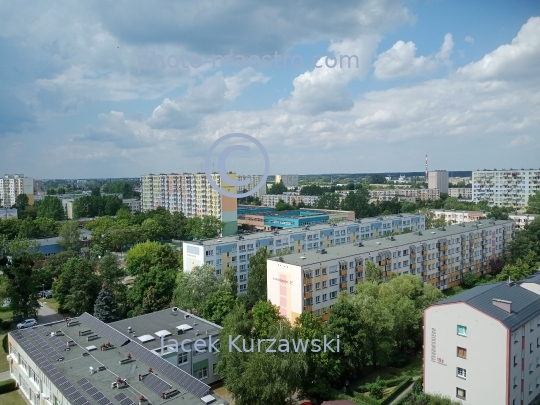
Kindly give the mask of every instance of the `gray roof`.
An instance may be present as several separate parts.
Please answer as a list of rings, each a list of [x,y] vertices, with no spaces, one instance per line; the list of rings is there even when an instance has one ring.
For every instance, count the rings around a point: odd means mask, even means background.
[[[483,285],[476,287],[438,302],[437,305],[463,302],[492,317],[501,321],[510,331],[514,331],[518,329],[524,324],[540,314],[540,295],[520,286],[523,282],[540,284],[540,273],[539,273],[519,282],[515,283],[502,282]],[[493,305],[493,299],[505,300],[511,302],[511,314],[504,310]]]
[[[327,253],[321,255],[320,251],[308,251],[282,256],[285,263],[301,266],[313,265],[322,261],[327,261],[339,259],[350,256],[366,254],[383,250],[394,250],[398,246],[402,246],[411,245],[434,239],[442,239],[465,233],[481,230],[489,226],[493,226],[494,221],[496,225],[513,224],[513,221],[507,220],[483,220],[477,229],[477,222],[470,222],[459,225],[445,226],[445,230],[437,229],[430,229],[421,231],[421,235],[414,233],[403,234],[394,236],[394,240],[384,238],[362,241],[363,246],[356,246],[353,244],[345,244],[338,246],[330,247],[325,249]],[[277,257],[268,260],[279,260]]]
[[[115,397],[121,392],[137,404],[141,394],[145,396],[151,404],[160,404],[166,402],[172,405],[204,405],[201,396],[193,395],[193,390],[211,395],[217,400],[211,403],[218,405],[227,403],[208,388],[205,384],[168,362],[149,352],[133,341],[126,345],[124,340],[128,340],[106,324],[86,313],[77,319],[79,323],[69,326],[63,321],[10,332],[11,336],[27,354],[72,403],[99,405],[99,401],[81,386],[83,377],[112,403],[117,404]],[[159,378],[174,389],[181,393],[165,401],[143,381],[139,381],[138,375],[148,373],[149,366],[154,369],[154,380]],[[111,383],[116,381],[117,377],[127,380],[129,387],[120,390],[111,388]],[[97,335],[97,339],[88,341],[88,333],[80,337],[79,332],[89,331]],[[113,343],[114,349],[101,351],[100,346],[108,342]],[[133,361],[120,364],[121,360],[126,361],[128,352],[132,354]],[[63,336],[51,337],[51,332],[62,331]],[[169,372],[162,371],[164,363],[173,369]],[[86,401],[79,399],[77,403],[72,396],[78,397],[79,393]],[[65,350],[69,341],[73,341],[69,351]],[[182,384],[175,382],[170,376],[182,380]],[[85,349],[94,345],[97,349],[89,351]],[[89,372],[89,367],[94,367],[94,375]],[[99,367],[105,368],[98,371]]]
[[[37,242],[40,246],[55,245],[59,244],[59,242],[61,238],[59,237],[51,237],[49,238],[43,238],[33,239],[33,241]],[[81,241],[90,240],[91,240],[92,236],[92,231],[85,229],[81,229],[80,232],[80,237]]]
[[[233,243],[238,242],[238,236],[242,236],[244,240],[257,240],[266,237],[274,237],[274,231],[263,231],[246,234],[201,240],[201,242],[195,241],[187,241],[183,243],[189,244],[212,245],[226,243]],[[381,221],[386,221],[394,219],[404,219],[421,216],[421,214],[401,214],[382,217],[372,217],[354,220],[344,220],[337,223],[337,227],[364,224]],[[291,233],[297,233],[304,232],[304,226],[301,227],[278,229],[277,231],[279,235],[287,235]],[[328,223],[321,223],[319,224],[309,225],[309,231],[314,231],[328,229],[332,226]],[[310,218],[308,216],[303,218]],[[263,212],[262,215],[266,215]]]

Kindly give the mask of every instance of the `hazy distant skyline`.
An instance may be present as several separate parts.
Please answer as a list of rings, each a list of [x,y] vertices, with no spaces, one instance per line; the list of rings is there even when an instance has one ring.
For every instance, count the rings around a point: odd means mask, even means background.
[[[350,173],[423,172],[425,155],[429,155],[429,170],[540,167],[540,3],[536,0],[457,2],[449,0],[344,0],[337,4],[325,1],[271,2],[242,0],[193,2],[184,1],[152,3],[137,1],[70,3],[56,1],[19,3],[0,0],[0,50],[4,56],[0,62],[0,173],[21,173],[36,178],[83,178],[138,177],[145,173],[200,172],[207,148],[219,137],[236,131],[256,137],[269,152],[272,173]],[[303,68],[203,67],[139,69],[139,55],[178,55],[183,54],[210,58],[214,55],[299,55],[304,62]],[[262,172],[261,159],[256,153],[231,158],[226,169],[247,174]],[[313,67],[311,61],[329,54],[357,56],[358,66],[341,68]]]

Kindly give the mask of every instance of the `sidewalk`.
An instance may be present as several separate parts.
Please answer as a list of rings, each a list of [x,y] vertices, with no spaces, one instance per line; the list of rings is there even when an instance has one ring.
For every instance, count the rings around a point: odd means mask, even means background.
[[[11,378],[10,373],[9,371],[4,371],[6,372],[1,372],[0,375],[0,381],[4,381],[9,379]]]
[[[421,377],[417,376],[415,377],[413,377],[412,382],[401,394],[392,401],[389,405],[395,405],[399,403],[403,398],[411,392],[413,386],[415,381]]]

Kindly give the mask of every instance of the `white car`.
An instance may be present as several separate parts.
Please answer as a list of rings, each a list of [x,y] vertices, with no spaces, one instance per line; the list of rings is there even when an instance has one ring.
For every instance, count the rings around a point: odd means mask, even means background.
[[[26,320],[18,324],[17,327],[18,329],[22,329],[35,326],[37,325],[37,321],[34,319],[26,319]]]

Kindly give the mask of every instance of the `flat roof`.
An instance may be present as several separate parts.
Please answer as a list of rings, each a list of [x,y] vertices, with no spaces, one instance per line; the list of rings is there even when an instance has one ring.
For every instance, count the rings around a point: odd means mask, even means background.
[[[142,345],[122,334],[90,315],[86,313],[77,318],[71,318],[77,321],[68,326],[67,322],[62,321],[26,329],[13,331],[9,334],[71,403],[83,405],[101,405],[105,402],[98,392],[113,404],[122,400],[130,402],[117,396],[123,394],[137,405],[141,394],[152,404],[159,404],[165,402],[161,397],[161,390],[151,388],[153,382],[158,381],[163,385],[180,392],[165,401],[173,405],[202,405],[204,396],[212,395],[216,400],[215,405],[228,403],[211,391],[209,386],[172,364],[145,349]],[[111,385],[118,377],[127,381],[129,387],[115,390]],[[151,366],[156,374],[149,375],[148,380],[139,381],[138,374],[146,374]],[[102,345],[111,343],[112,349],[101,351]],[[61,336],[51,336],[51,332],[59,332]],[[94,373],[89,373],[92,366]],[[132,357],[129,361],[128,352]]]
[[[375,251],[394,249],[398,246],[406,245],[410,245],[437,238],[438,239],[447,238],[459,234],[480,230],[489,226],[493,226],[494,221],[495,225],[514,224],[511,220],[485,220],[482,222],[471,222],[460,225],[453,225],[444,227],[445,231],[440,228],[430,229],[421,231],[421,235],[414,233],[395,235],[393,241],[384,237],[379,239],[367,240],[362,241],[363,246],[356,246],[350,243],[331,247],[325,249],[327,253],[323,254],[316,251],[306,251],[282,256],[284,263],[301,266],[307,266],[326,261],[334,260],[350,256],[366,254]],[[275,257],[267,260],[280,261]],[[482,224],[477,228],[475,225]]]
[[[231,243],[239,242],[238,236],[244,237],[240,241],[258,240],[264,237],[274,237],[279,235],[283,236],[292,233],[305,231],[304,226],[292,228],[276,230],[274,231],[265,231],[250,233],[239,235],[233,235],[219,238],[215,238],[198,241],[185,241],[184,244],[199,245],[209,245]],[[349,226],[358,225],[380,221],[385,221],[397,219],[405,219],[415,217],[423,216],[423,214],[402,214],[400,215],[393,215],[381,217],[371,217],[353,220],[344,220],[336,223],[338,227],[343,226]],[[327,229],[332,226],[328,223],[319,224],[309,225],[309,231],[317,231]],[[278,232],[278,235],[274,235],[274,232]]]

